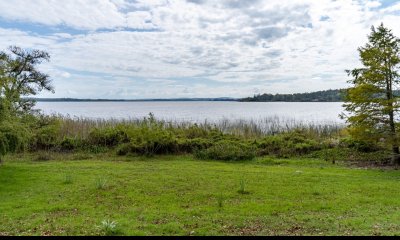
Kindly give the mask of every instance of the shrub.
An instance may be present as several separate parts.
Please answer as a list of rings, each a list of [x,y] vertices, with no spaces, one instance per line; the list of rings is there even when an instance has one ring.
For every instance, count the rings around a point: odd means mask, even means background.
[[[208,148],[212,146],[213,145],[213,141],[209,139],[201,138],[195,138],[193,139],[179,139],[177,143],[178,145],[179,152],[192,153],[196,151]]]
[[[117,126],[117,127],[95,128],[89,133],[89,143],[101,146],[112,147],[110,146],[115,146],[121,143],[125,143],[129,141],[129,139],[125,130],[122,126]]]
[[[68,137],[64,137],[64,138],[61,142],[59,148],[60,146],[60,150],[65,151],[71,151],[82,146],[83,144],[82,142],[75,138]]]
[[[279,156],[292,155],[300,155],[309,153],[313,151],[321,149],[322,145],[315,140],[311,138],[304,133],[298,130],[290,132],[272,136],[268,136],[264,138],[260,141],[254,143],[259,149],[259,155],[275,154]]]
[[[49,123],[49,125],[40,126],[39,128],[35,129],[34,134],[33,140],[31,144],[31,148],[35,150],[41,149],[48,150],[55,147],[57,144],[57,138],[59,137],[60,133],[60,124],[58,121],[54,121]]]
[[[372,152],[377,151],[380,149],[378,145],[372,142],[365,141],[361,140],[357,140],[353,138],[349,137],[345,137],[345,138],[340,139],[340,146],[343,147],[352,148],[358,151],[365,152]]]
[[[85,146],[85,150],[89,152],[90,153],[96,154],[103,153],[107,152],[109,149],[107,147],[95,145],[91,145],[89,144],[86,148]]]
[[[139,128],[130,129],[129,134],[130,144],[130,151],[137,154],[142,155],[150,156],[158,154],[170,154],[178,152],[178,142],[173,132],[162,128],[158,126],[152,127],[143,126]]]
[[[130,143],[124,143],[126,144],[119,145],[116,151],[116,154],[119,156],[123,156],[128,155],[128,154],[133,152],[132,144]]]
[[[25,150],[27,146],[31,136],[29,131],[26,127],[26,126],[18,122],[13,123],[9,122],[4,122],[0,123],[0,156],[4,155],[9,152],[12,152],[21,151]]]
[[[227,161],[233,161],[250,160],[254,159],[256,155],[256,151],[254,147],[248,144],[238,142],[230,141],[221,141],[208,148],[196,151],[195,153],[195,157],[202,159],[218,160]]]

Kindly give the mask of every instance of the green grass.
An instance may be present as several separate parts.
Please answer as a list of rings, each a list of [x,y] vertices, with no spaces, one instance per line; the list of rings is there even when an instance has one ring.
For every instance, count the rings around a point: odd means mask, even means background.
[[[166,156],[151,158],[118,157],[109,155],[78,156],[71,154],[53,156],[50,161],[35,161],[35,155],[8,156],[0,169],[0,235],[187,235],[400,235],[400,172],[393,170],[378,170],[352,169],[318,160],[304,159],[283,159],[266,158],[236,163],[193,160],[192,156]],[[239,189],[245,190],[247,194],[240,194]]]

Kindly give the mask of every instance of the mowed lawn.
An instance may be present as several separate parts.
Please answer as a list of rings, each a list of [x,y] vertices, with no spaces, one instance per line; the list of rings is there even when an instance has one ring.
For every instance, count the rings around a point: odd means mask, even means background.
[[[94,156],[90,159],[80,160],[80,156],[65,155],[53,160],[39,162],[30,160],[33,156],[9,156],[0,168],[0,235],[102,235],[107,233],[102,224],[103,220],[116,221],[116,234],[125,235],[400,235],[400,170],[371,170],[351,168],[331,164],[321,160],[303,159],[280,159],[267,158],[238,163],[194,160],[191,156],[169,156],[149,158],[117,157],[104,155]]]

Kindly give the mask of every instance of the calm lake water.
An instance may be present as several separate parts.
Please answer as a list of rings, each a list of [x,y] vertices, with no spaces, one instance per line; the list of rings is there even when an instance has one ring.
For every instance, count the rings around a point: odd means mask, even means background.
[[[60,114],[75,117],[112,119],[129,119],[142,118],[148,116],[151,111],[157,119],[194,122],[202,123],[206,121],[211,122],[217,122],[223,120],[260,120],[268,118],[290,119],[291,120],[310,123],[344,123],[338,116],[343,110],[340,102],[332,102],[328,103],[316,102],[274,102],[262,103],[240,102],[38,102],[36,108],[40,109],[46,114]]]

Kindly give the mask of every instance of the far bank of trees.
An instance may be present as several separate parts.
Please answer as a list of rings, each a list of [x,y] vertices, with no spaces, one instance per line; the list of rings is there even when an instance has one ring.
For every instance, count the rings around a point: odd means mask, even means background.
[[[345,90],[343,89],[336,89],[334,90],[330,90],[320,91],[308,93],[284,94],[259,94],[252,97],[244,98],[239,101],[246,102],[341,102],[344,100]]]

